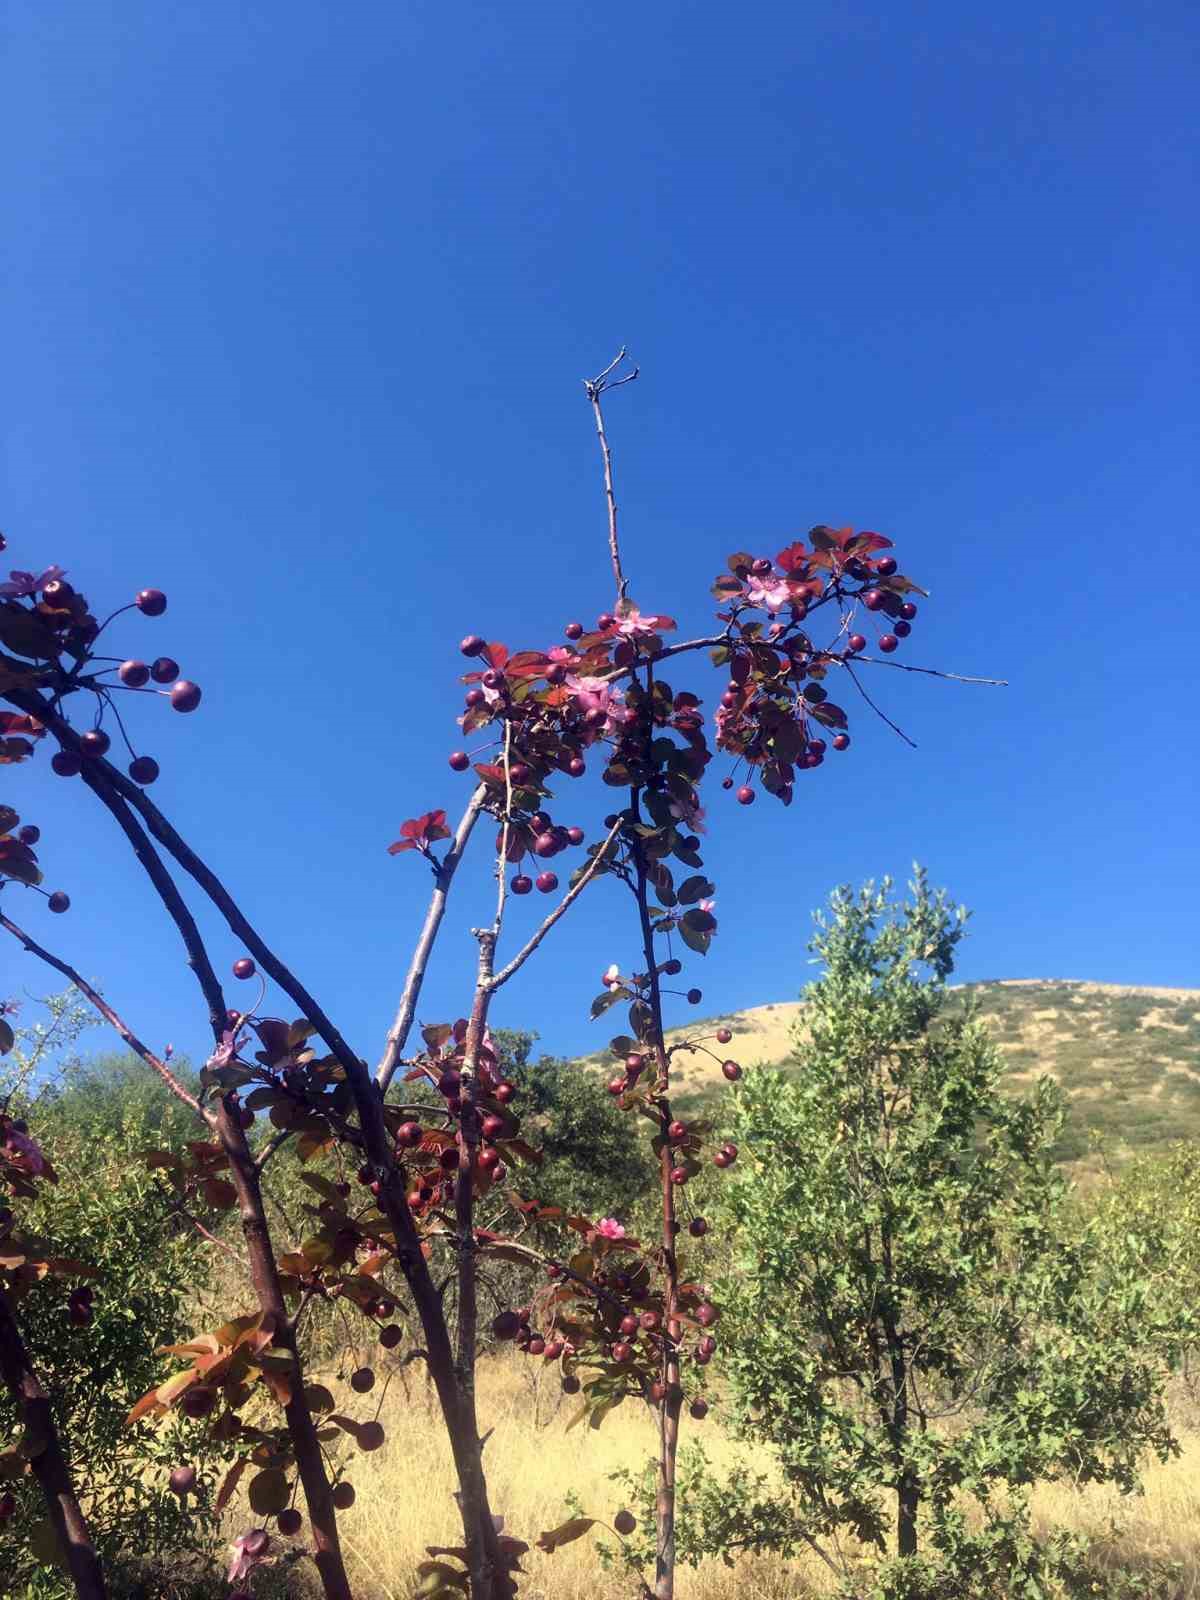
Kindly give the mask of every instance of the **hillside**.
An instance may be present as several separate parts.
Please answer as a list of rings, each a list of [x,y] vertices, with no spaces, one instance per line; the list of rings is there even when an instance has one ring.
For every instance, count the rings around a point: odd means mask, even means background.
[[[1118,1166],[1139,1152],[1182,1138],[1200,1138],[1200,990],[1128,987],[1073,980],[991,980],[955,989],[955,995],[973,994],[1008,1064],[1007,1084],[1020,1091],[1045,1071],[1068,1091],[1071,1115],[1059,1152],[1064,1161],[1091,1166],[1089,1131],[1101,1136],[1111,1161]],[[793,1049],[792,1034],[804,1008],[797,1002],[783,1002],[697,1022],[668,1035],[670,1042],[704,1037],[719,1056],[733,1056],[745,1065],[786,1063]],[[703,1098],[721,1083],[718,1060],[699,1052],[674,1057],[685,1103]],[[722,1024],[734,1030],[734,1042],[723,1050],[710,1037]],[[586,1061],[600,1066],[599,1055]]]

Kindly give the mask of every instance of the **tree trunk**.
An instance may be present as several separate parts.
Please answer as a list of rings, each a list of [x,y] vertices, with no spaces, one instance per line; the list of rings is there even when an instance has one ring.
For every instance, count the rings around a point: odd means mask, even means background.
[[[49,1521],[59,1545],[79,1600],[106,1600],[107,1592],[99,1559],[81,1511],[53,1417],[49,1399],[32,1366],[6,1293],[0,1288],[0,1373],[19,1410],[27,1440],[32,1442],[31,1466],[45,1499]]]

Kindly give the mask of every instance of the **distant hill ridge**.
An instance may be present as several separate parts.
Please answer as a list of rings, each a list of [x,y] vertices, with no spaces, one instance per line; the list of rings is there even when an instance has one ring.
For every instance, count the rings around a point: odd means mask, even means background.
[[[972,995],[1007,1063],[1007,1083],[1022,1091],[1042,1072],[1050,1073],[1066,1089],[1072,1113],[1060,1153],[1065,1162],[1089,1164],[1089,1129],[1101,1135],[1111,1161],[1121,1165],[1135,1154],[1180,1139],[1200,1139],[1200,989],[1115,985],[1083,979],[993,979],[954,987],[952,994]],[[793,1031],[804,1009],[800,1001],[770,1004],[696,1022],[668,1033],[669,1043],[713,1034],[719,1026],[731,1027],[735,1038],[727,1048],[705,1041],[718,1057],[734,1057],[744,1064],[786,1065],[794,1050]],[[704,1098],[722,1083],[718,1060],[699,1052],[674,1057],[683,1102]],[[585,1058],[585,1064],[600,1067],[606,1058],[601,1053]],[[605,1037],[620,1030],[618,1025],[607,1028]]]

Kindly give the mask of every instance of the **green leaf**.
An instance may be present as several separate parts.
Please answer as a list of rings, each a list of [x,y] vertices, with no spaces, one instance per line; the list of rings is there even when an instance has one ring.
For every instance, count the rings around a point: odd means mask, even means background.
[[[286,1474],[278,1468],[270,1468],[257,1473],[248,1486],[248,1497],[250,1505],[257,1515],[265,1517],[278,1513],[287,1506],[291,1494]]]

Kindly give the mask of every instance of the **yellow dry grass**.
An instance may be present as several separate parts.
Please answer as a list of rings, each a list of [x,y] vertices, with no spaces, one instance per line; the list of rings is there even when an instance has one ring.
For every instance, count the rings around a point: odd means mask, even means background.
[[[505,1514],[508,1531],[534,1544],[538,1533],[565,1520],[567,1491],[574,1490],[586,1512],[610,1520],[625,1501],[607,1476],[622,1466],[636,1470],[655,1448],[654,1430],[646,1409],[631,1403],[612,1414],[599,1432],[566,1428],[573,1401],[557,1406],[558,1385],[547,1372],[536,1394],[532,1363],[518,1356],[486,1362],[480,1370],[479,1409],[482,1428],[495,1428],[485,1450],[493,1508]],[[348,1474],[357,1489],[356,1505],[339,1519],[357,1590],[367,1600],[408,1600],[415,1568],[430,1544],[454,1545],[460,1539],[449,1458],[432,1393],[421,1380],[409,1376],[406,1390],[394,1379],[380,1411],[388,1439],[379,1453],[351,1458]],[[1114,1570],[1150,1557],[1178,1559],[1184,1571],[1171,1600],[1200,1595],[1200,1429],[1179,1428],[1184,1454],[1164,1467],[1151,1459],[1145,1470],[1145,1497],[1124,1499],[1114,1488],[1092,1486],[1078,1493],[1068,1485],[1046,1486],[1034,1498],[1035,1517],[1041,1532],[1063,1527],[1104,1539],[1115,1520],[1123,1533],[1105,1547]],[[742,1558],[730,1569],[717,1560],[679,1573],[679,1600],[733,1600],[751,1593],[759,1600],[816,1600],[830,1591],[827,1570],[813,1557],[793,1562]],[[592,1534],[548,1557],[533,1548],[526,1560],[523,1600],[627,1600],[634,1590],[627,1573],[600,1567]],[[715,1472],[734,1482],[742,1465],[769,1472],[770,1461],[725,1437],[714,1414],[691,1435],[702,1440]],[[542,1426],[530,1426],[535,1405]]]

